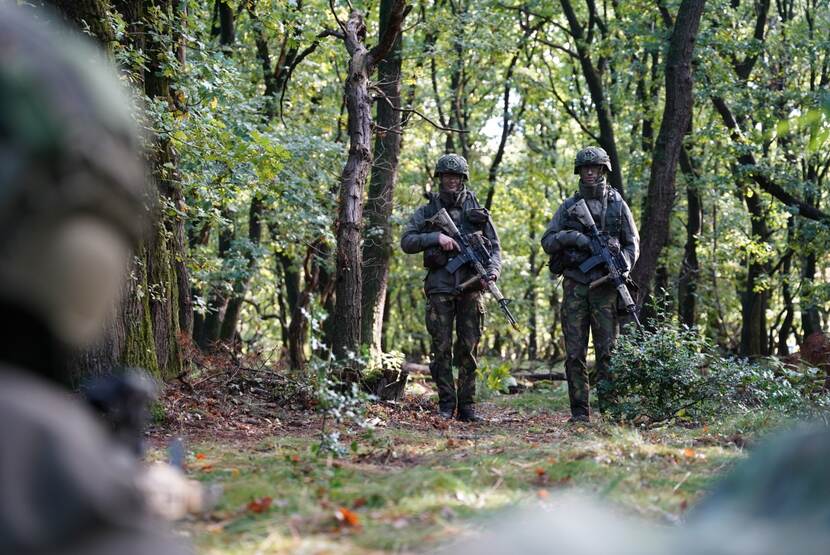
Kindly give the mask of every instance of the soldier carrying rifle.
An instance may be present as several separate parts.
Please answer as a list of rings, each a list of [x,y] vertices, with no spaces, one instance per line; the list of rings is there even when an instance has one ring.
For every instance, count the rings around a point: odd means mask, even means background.
[[[566,351],[566,366],[572,421],[590,421],[589,384],[586,362],[589,326],[594,340],[599,410],[603,411],[608,401],[603,394],[604,387],[611,379],[608,369],[612,349],[618,334],[618,298],[622,299],[624,307],[636,318],[636,309],[626,288],[627,273],[637,260],[639,252],[639,235],[629,208],[619,193],[606,184],[605,174],[612,171],[609,157],[601,147],[587,147],[576,155],[574,173],[580,176],[579,191],[559,207],[541,240],[544,251],[550,255],[550,270],[555,275],[563,275],[564,298],[561,312]]]
[[[431,344],[432,360],[429,369],[438,389],[440,417],[451,419],[457,410],[457,418],[462,421],[479,421],[474,409],[477,346],[481,335],[484,312],[482,289],[493,292],[511,323],[515,322],[506,307],[506,301],[495,286],[501,270],[501,260],[499,239],[487,210],[481,207],[472,191],[465,185],[469,179],[468,164],[464,158],[455,154],[447,154],[438,159],[434,174],[440,181],[439,194],[427,193],[428,203],[416,210],[405,227],[401,240],[401,250],[410,254],[423,252],[423,262],[428,271],[424,285],[427,298],[426,324],[432,340]],[[452,365],[458,369],[458,384],[453,383]],[[456,339],[453,343],[453,326],[456,331]]]

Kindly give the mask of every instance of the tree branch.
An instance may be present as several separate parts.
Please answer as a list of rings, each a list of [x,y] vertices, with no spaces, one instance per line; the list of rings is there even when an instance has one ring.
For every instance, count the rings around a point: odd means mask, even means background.
[[[757,169],[757,162],[750,152],[738,155],[738,162],[747,170],[747,174],[760,188],[786,205],[798,210],[798,214],[809,219],[826,223],[830,223],[830,214],[817,209],[816,207],[797,198]],[[730,136],[736,144],[744,144],[743,135],[733,114],[723,98],[719,97],[712,97],[712,101],[717,111],[720,115],[725,125],[730,131]]]
[[[400,34],[402,25],[404,20],[411,10],[412,6],[407,5],[404,0],[397,0],[390,12],[388,25],[383,35],[377,45],[370,49],[369,54],[369,61],[370,67],[373,67],[388,54]]]
[[[420,117],[435,128],[439,130],[458,133],[468,133],[467,130],[452,128],[443,125],[439,125],[417,110],[410,108],[398,108],[394,106],[389,98],[384,93],[376,97],[385,100],[393,110],[398,112],[414,114]],[[402,122],[402,127],[406,122]]]

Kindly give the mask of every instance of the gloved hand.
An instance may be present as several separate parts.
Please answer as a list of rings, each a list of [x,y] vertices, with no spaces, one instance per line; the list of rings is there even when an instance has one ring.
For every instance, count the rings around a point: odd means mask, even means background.
[[[615,256],[620,253],[621,247],[619,240],[615,237],[609,237],[607,241],[608,248],[611,254]]]
[[[576,230],[563,230],[556,233],[555,237],[557,242],[564,248],[572,248],[584,250],[590,250],[591,246],[590,238],[586,235]]]

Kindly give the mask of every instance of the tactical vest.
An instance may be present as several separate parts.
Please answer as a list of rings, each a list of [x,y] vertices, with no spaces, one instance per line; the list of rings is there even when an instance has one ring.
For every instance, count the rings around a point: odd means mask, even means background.
[[[474,233],[478,231],[483,231],[487,222],[486,212],[482,217],[481,215],[484,210],[479,203],[473,192],[467,189],[465,193],[465,197],[460,206],[447,208],[441,202],[438,194],[430,192],[424,193],[425,198],[429,201],[427,208],[424,213],[425,218],[431,218],[437,214],[443,206],[447,211],[462,234]],[[437,228],[432,231],[438,231]]]
[[[624,202],[620,194],[614,189],[609,187],[607,195],[604,218],[593,214],[596,226],[600,232],[604,232],[613,237],[620,239],[623,227],[623,206]],[[562,209],[564,217],[562,226],[563,230],[573,229],[590,236],[590,230],[575,218],[568,213],[568,209],[582,198],[582,194],[578,193],[567,199],[563,204]],[[576,267],[564,269],[563,275],[582,283],[589,283],[599,278],[605,273],[601,267],[594,268],[587,276]]]
[[[467,189],[465,193],[465,197],[460,206],[447,208],[448,213],[458,228],[461,234],[468,234],[478,232],[483,232],[489,219],[488,215],[485,209],[481,207],[473,192]],[[431,270],[445,265],[448,260],[447,254],[438,247],[432,247],[424,251],[424,267]],[[437,214],[442,207],[446,208],[440,200],[439,194],[428,192],[423,194],[429,202],[424,213],[425,220],[431,218]],[[431,225],[427,231],[441,231],[436,227]]]
[[[598,230],[601,232],[605,231],[609,236],[619,238],[623,228],[623,199],[616,190],[610,188],[607,197],[607,204],[605,209],[604,224],[601,217],[597,218],[593,213]],[[564,216],[562,230],[573,229],[579,231],[587,235],[589,231],[578,219],[568,213],[568,209],[582,198],[581,193],[577,193],[568,199],[563,203],[563,210]]]

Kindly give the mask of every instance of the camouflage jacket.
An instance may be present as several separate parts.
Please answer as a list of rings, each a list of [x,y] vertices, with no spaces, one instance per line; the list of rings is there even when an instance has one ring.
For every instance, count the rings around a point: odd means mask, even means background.
[[[409,254],[424,252],[424,264],[428,271],[424,281],[425,294],[444,293],[452,293],[456,286],[473,276],[473,270],[469,264],[464,265],[453,274],[444,269],[447,259],[457,253],[444,253],[440,248],[438,238],[441,231],[427,220],[433,217],[443,206],[449,214],[462,234],[480,232],[489,244],[490,262],[487,268],[488,273],[498,278],[501,270],[500,241],[490,218],[478,202],[473,192],[465,188],[453,206],[446,206],[435,193],[426,193],[429,203],[417,209],[406,224],[400,242],[402,250]],[[476,215],[480,217],[470,217]]]
[[[617,191],[609,187],[605,197],[601,199],[585,199],[599,230],[619,240],[621,251],[630,269],[635,265],[639,255],[639,236],[635,222],[628,206]],[[575,218],[568,215],[567,210],[583,196],[577,193],[562,203],[551,220],[541,240],[543,248],[551,257],[563,255],[570,247],[563,243],[560,232],[572,230],[587,234],[588,230]],[[594,268],[587,276],[574,265],[565,269],[564,275],[581,283],[589,283],[603,276],[608,270],[602,266]],[[587,252],[583,258],[589,257]]]

